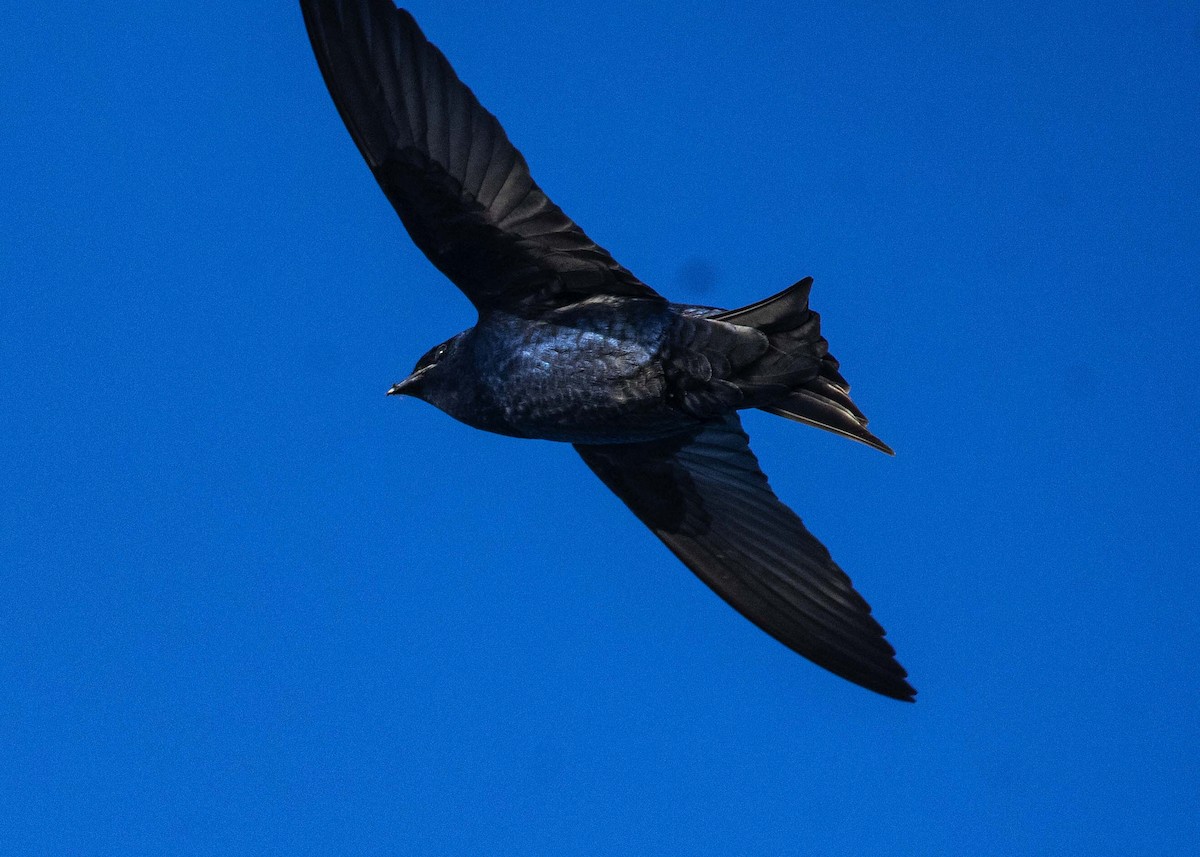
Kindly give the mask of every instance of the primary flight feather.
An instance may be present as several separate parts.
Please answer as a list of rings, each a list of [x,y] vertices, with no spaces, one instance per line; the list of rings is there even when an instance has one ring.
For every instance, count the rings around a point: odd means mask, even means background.
[[[738,611],[780,642],[835,674],[889,697],[911,701],[915,694],[870,608],[826,550],[772,491],[751,450],[736,411],[753,407],[841,434],[891,453],[868,429],[808,304],[810,278],[751,306],[731,311],[670,303],[613,259],[554,204],[534,182],[524,159],[408,13],[386,0],[300,0],[317,61],[338,111],[364,158],[417,246],[475,304],[479,323],[425,353],[409,376],[388,391],[423,399],[468,425],[505,435],[570,442],[590,468],[695,574]]]

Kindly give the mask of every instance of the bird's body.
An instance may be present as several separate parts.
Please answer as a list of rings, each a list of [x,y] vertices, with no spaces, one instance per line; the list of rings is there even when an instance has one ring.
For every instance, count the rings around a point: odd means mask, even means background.
[[[669,303],[597,245],[534,184],[523,158],[406,12],[386,0],[300,0],[319,66],[346,126],[419,249],[476,304],[478,324],[425,353],[411,374],[388,392],[421,398],[468,425],[498,434],[570,442],[585,462],[690,569],[744,615],[784,644],[837,674],[890,697],[911,700],[914,693],[865,601],[800,519],[773,494],[752,453],[736,412],[754,407],[890,450],[870,432],[820,331],[819,316],[807,306],[811,278],[748,307],[730,311]]]
[[[440,384],[431,379],[418,385],[418,394],[457,419],[474,427],[510,436],[582,443],[628,442],[658,438],[687,428],[679,413],[668,406],[664,396],[666,385],[660,357],[678,310],[657,300],[598,298],[550,312],[545,318],[530,320],[504,311],[484,315],[476,326],[464,332],[438,364],[449,371],[439,372]]]

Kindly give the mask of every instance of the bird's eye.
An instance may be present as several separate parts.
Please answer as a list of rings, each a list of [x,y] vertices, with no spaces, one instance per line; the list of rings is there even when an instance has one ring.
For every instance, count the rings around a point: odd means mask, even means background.
[[[434,354],[434,362],[440,361],[444,356],[448,350],[446,344],[441,344],[443,345],[438,346]]]

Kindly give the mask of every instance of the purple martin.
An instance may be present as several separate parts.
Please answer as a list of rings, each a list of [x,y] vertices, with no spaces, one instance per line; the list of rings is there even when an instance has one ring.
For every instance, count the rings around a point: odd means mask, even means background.
[[[738,410],[755,408],[843,435],[890,454],[887,446],[869,431],[808,304],[811,277],[748,307],[730,311],[671,303],[619,264],[556,206],[532,179],[525,160],[409,14],[388,0],[300,0],[316,59],[342,120],[419,250],[466,295],[478,311],[478,324],[424,353],[410,375],[387,392],[420,398],[470,426],[504,435],[570,442],[590,469],[709,587],[752,622],[789,648],[839,676],[894,699],[912,701],[915,693],[869,607],[824,547],[770,489],[741,426]]]

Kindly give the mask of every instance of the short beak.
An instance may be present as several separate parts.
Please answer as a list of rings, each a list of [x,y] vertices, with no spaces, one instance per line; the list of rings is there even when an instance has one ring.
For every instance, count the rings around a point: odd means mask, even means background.
[[[387,391],[387,395],[391,395],[414,394],[418,383],[429,367],[425,367],[409,376],[409,377],[395,384]]]

